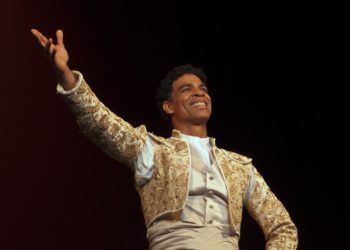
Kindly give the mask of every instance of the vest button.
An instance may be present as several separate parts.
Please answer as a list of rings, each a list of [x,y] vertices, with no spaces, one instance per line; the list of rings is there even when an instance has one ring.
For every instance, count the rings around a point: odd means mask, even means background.
[[[209,220],[208,223],[211,224],[213,223],[213,220]]]
[[[210,180],[214,180],[214,177],[212,176],[209,177]]]
[[[215,207],[212,205],[210,205],[209,208],[213,209]]]

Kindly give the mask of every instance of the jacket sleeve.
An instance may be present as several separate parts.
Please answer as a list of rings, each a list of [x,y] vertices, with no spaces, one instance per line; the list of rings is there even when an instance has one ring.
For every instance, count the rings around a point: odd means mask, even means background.
[[[134,127],[112,112],[97,98],[83,78],[82,74],[77,71],[72,71],[79,79],[75,87],[69,91],[65,91],[59,83],[57,86],[57,92],[62,95],[63,98],[73,113],[79,126],[84,134],[90,139],[104,152],[118,161],[132,168],[146,141],[147,132],[144,124],[137,128]]]
[[[254,166],[253,171],[255,182],[248,200],[246,206],[249,213],[258,223],[262,229],[266,240],[266,250],[293,250],[297,248],[298,242],[297,228],[291,219],[287,211],[283,205],[272,192],[262,177],[258,172]]]

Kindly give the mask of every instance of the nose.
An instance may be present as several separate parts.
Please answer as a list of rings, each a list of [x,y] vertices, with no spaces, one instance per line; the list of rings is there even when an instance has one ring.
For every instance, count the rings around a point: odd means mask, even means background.
[[[204,90],[197,88],[194,90],[194,96],[198,96],[201,97],[205,95],[205,94]]]

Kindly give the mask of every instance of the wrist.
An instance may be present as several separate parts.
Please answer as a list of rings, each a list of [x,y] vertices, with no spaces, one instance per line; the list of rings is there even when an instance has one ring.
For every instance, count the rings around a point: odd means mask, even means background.
[[[73,89],[77,81],[77,78],[67,65],[64,69],[56,70],[56,75],[57,79],[64,89],[64,90],[68,90]]]
[[[68,65],[69,64],[64,64],[66,65],[60,65],[59,67],[55,65],[54,66],[54,71],[56,75],[56,76],[60,77],[60,76],[69,74],[69,71],[71,71]]]

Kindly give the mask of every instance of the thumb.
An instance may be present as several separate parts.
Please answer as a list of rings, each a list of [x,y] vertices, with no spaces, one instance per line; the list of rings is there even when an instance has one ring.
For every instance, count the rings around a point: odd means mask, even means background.
[[[62,30],[58,30],[56,31],[57,43],[58,45],[64,47],[63,38],[63,32]]]

